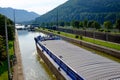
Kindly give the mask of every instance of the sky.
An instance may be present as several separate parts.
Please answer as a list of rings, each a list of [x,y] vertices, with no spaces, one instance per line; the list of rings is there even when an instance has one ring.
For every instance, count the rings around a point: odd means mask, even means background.
[[[39,14],[40,15],[44,14],[58,6],[66,2],[67,1],[69,0],[0,0],[0,7],[9,7],[17,9],[22,9],[26,10],[30,12],[35,12]]]

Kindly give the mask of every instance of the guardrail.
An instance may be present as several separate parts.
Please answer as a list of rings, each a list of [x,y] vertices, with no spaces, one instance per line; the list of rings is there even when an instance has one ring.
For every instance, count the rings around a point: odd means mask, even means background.
[[[39,45],[42,49],[44,51],[58,64],[60,68],[62,68],[66,73],[68,75],[73,79],[71,80],[85,80],[73,70],[67,65],[58,57],[51,52],[44,46],[38,41],[43,41],[43,38],[39,36],[36,38],[34,38],[36,43],[39,44]],[[61,38],[53,38],[49,39],[47,37],[47,40],[56,40],[57,39],[57,40]],[[46,40],[45,37],[44,40]]]

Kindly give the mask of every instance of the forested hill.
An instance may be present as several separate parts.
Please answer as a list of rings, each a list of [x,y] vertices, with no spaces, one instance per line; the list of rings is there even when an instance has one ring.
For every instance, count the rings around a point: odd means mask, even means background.
[[[80,20],[84,20],[86,19],[91,20],[95,20],[102,23],[103,22],[107,20],[111,20],[113,23],[116,19],[116,18],[120,17],[120,0],[68,0],[67,2],[61,5],[49,12],[43,15],[38,18],[36,18],[35,22],[39,23],[42,22],[55,22],[57,19],[57,14],[58,16],[58,21],[65,21]]]
[[[10,8],[1,8],[0,6],[0,14],[2,14],[6,16],[12,20],[14,20],[14,13],[15,11],[15,16],[16,22],[21,22],[33,20],[41,15],[37,15],[39,14],[33,12],[29,12],[25,10],[16,9]]]

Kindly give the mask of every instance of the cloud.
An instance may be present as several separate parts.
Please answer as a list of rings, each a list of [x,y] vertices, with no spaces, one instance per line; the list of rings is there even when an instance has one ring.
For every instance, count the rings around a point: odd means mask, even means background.
[[[11,7],[17,9],[24,9],[30,11],[34,11],[40,14],[43,14],[51,10],[61,4],[67,1],[68,0],[0,0],[0,7]]]

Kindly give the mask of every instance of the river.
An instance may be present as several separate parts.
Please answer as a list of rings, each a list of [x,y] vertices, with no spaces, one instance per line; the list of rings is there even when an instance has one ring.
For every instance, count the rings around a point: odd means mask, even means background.
[[[19,31],[18,29],[18,36],[20,48],[22,61],[23,67],[24,76],[25,80],[53,80],[53,78],[52,78],[50,73],[48,73],[48,72],[42,63],[41,65],[40,62],[38,58],[36,49],[35,44],[34,37],[39,36],[37,35],[42,35],[40,36],[44,35],[44,34],[37,32],[30,32],[23,30]]]

